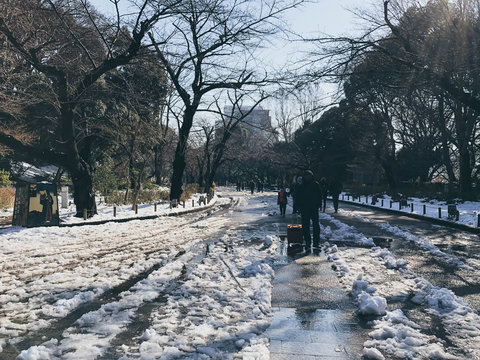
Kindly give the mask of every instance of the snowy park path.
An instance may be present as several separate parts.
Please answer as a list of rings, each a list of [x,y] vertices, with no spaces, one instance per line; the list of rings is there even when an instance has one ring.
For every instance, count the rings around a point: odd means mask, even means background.
[[[237,353],[255,352],[260,354],[268,352],[267,340],[258,336],[268,324],[271,279],[273,275],[270,264],[274,248],[270,237],[268,246],[263,242],[267,233],[273,234],[275,230],[267,213],[273,209],[263,194],[250,199],[245,193],[237,196],[232,207],[224,209],[220,206],[207,212],[180,217],[73,228],[43,228],[31,229],[13,228],[0,233],[2,265],[1,288],[0,359],[13,359],[20,354],[19,359],[91,359],[144,358],[201,358],[231,356]],[[227,196],[223,204],[231,203]]]
[[[217,206],[205,212],[178,217],[70,228],[9,229],[0,231],[0,258],[1,262],[0,291],[0,359],[34,360],[39,359],[269,359],[275,345],[267,330],[272,323],[272,315],[281,307],[287,308],[288,304],[271,303],[275,270],[280,281],[283,270],[275,266],[281,241],[275,236],[284,232],[285,221],[278,217],[275,193],[249,194],[225,190]],[[373,211],[344,207],[338,214],[320,213],[325,256],[322,261],[305,264],[313,273],[322,274],[322,268],[333,267],[346,296],[351,295],[356,304],[353,309],[338,301],[338,307],[360,318],[368,333],[361,353],[348,353],[351,359],[360,359],[362,355],[375,359],[480,359],[480,318],[478,314],[478,281],[480,272],[477,237],[429,224],[408,222]],[[308,295],[317,307],[329,301],[324,291],[312,288]]]

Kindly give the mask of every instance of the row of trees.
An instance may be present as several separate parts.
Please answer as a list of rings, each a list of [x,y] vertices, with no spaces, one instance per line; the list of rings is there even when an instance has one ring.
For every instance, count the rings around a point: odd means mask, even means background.
[[[90,217],[96,212],[92,183],[92,174],[97,164],[111,168],[121,168],[129,188],[137,194],[143,179],[148,175],[152,161],[157,181],[161,181],[172,144],[176,142],[171,169],[171,199],[177,199],[181,195],[190,133],[200,112],[212,112],[222,116],[225,128],[223,140],[215,144],[212,156],[203,160],[206,167],[202,174],[207,188],[213,181],[213,176],[221,161],[229,135],[240,119],[224,113],[221,104],[227,98],[234,108],[240,109],[247,97],[257,104],[265,99],[265,95],[255,95],[269,79],[259,72],[254,50],[280,29],[282,13],[300,4],[302,0],[260,1],[199,0],[131,1],[129,14],[122,14],[119,0],[110,1],[116,15],[110,18],[97,12],[87,0],[4,0],[0,5],[0,57],[2,84],[0,91],[0,142],[4,156],[33,163],[53,164],[67,171],[73,182],[77,216],[86,208]],[[171,129],[176,126],[178,130],[174,135]]]
[[[281,14],[303,2],[294,0],[138,1],[130,4],[137,10],[123,15],[118,0],[110,1],[116,15],[110,18],[97,12],[86,0],[6,0],[0,4],[0,123],[0,150],[4,157],[40,164],[53,164],[68,172],[73,182],[78,215],[85,208],[94,215],[93,173],[120,174],[135,203],[142,183],[153,176],[159,184],[171,181],[171,199],[179,198],[186,178],[209,190],[219,171],[223,179],[275,177],[288,181],[296,172],[309,168],[331,177],[342,178],[348,169],[379,167],[393,194],[397,193],[399,181],[419,179],[426,182],[443,177],[450,183],[458,183],[464,199],[472,198],[472,184],[478,176],[479,97],[478,57],[480,10],[476,0],[432,0],[425,4],[414,1],[384,1],[380,16],[360,14],[371,28],[356,37],[326,37],[307,40],[319,46],[302,66],[303,76],[285,77],[283,83],[294,85],[276,92],[275,112],[276,134],[282,141],[275,144],[261,140],[254,142],[236,141],[238,128],[255,108],[268,98],[265,86],[274,80],[264,73],[254,51],[281,28]],[[341,85],[342,100],[333,106],[321,106],[318,83],[326,79]]]
[[[378,14],[358,13],[369,26],[364,33],[354,37],[325,37],[307,40],[317,46],[304,66],[311,65],[304,81],[308,83],[320,79],[327,79],[341,85],[341,102],[295,131],[293,139],[279,146],[279,151],[291,155],[289,163],[317,169],[318,173],[345,178],[346,169],[379,167],[392,194],[396,196],[400,181],[415,181],[428,182],[439,179],[458,186],[462,199],[474,198],[473,184],[479,179],[480,137],[480,51],[480,4],[473,0],[392,1],[386,0]]]

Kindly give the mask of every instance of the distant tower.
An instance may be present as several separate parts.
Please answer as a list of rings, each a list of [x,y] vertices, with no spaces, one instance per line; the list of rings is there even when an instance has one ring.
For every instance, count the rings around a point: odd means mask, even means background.
[[[249,113],[237,126],[232,137],[234,137],[236,143],[242,143],[246,145],[251,143],[260,141],[265,144],[269,144],[274,142],[275,138],[271,122],[270,110],[263,109],[260,105]],[[242,107],[233,112],[234,117],[240,116],[248,112],[252,108],[246,107]],[[221,119],[216,121],[216,133],[218,134],[224,131]],[[224,106],[224,113],[227,115],[232,114],[233,106]]]

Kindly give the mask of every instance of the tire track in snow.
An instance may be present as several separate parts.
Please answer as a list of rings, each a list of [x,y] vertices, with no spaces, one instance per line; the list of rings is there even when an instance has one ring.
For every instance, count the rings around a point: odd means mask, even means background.
[[[97,298],[83,304],[68,315],[57,321],[53,325],[46,329],[43,326],[39,331],[29,335],[24,339],[17,343],[15,347],[11,345],[7,345],[1,355],[7,359],[14,359],[18,354],[22,350],[33,345],[41,343],[43,333],[61,334],[65,329],[82,316],[92,311],[95,311],[102,306],[109,303],[117,297],[120,292],[124,291],[153,272],[159,270],[158,256],[164,251],[170,251],[172,235],[168,232],[168,228],[173,224],[178,225],[178,220],[164,222],[167,228],[162,227],[147,238],[153,240],[145,245],[145,236],[137,236],[134,238],[135,244],[140,242],[143,246],[139,247],[126,245],[120,246],[125,249],[135,249],[134,253],[129,252],[126,256],[116,258],[117,262],[121,262],[128,258],[137,258],[140,254],[144,256],[146,262],[151,256],[156,262],[149,269],[108,290]],[[207,214],[196,215],[194,216],[190,215],[185,219],[181,219],[180,224],[183,228],[187,224],[192,228],[196,227],[200,229],[205,233],[210,234],[217,232],[225,224],[225,220],[220,216],[229,210],[229,206],[218,206],[216,211],[209,210]],[[183,253],[181,249],[185,249],[185,243],[195,240],[198,236],[192,234],[191,239],[186,238],[182,238],[176,246],[181,250],[176,254]],[[105,254],[98,254],[92,257],[100,263],[105,260]],[[211,221],[210,217],[213,213],[221,218],[216,221]],[[118,246],[107,253],[114,255],[117,254]],[[111,242],[104,241],[104,238],[95,238],[108,246]],[[79,266],[86,267],[86,262],[78,261]],[[207,221],[209,226],[201,226],[203,221]],[[234,207],[238,204],[238,201],[231,201]],[[165,261],[165,256],[160,256],[160,261]],[[160,237],[154,235],[161,233],[165,236]],[[152,249],[155,245],[158,247],[152,250],[144,251],[147,249]],[[181,234],[181,230],[176,232]],[[58,267],[54,271],[58,272]],[[87,243],[91,244],[92,240]]]

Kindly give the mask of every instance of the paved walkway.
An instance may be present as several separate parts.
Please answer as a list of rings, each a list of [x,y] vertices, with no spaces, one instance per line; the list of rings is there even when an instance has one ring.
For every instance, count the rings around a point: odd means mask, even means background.
[[[372,330],[361,329],[360,323],[355,314],[356,307],[341,286],[332,268],[322,251],[319,255],[298,256],[294,258],[288,257],[284,254],[279,254],[280,263],[285,260],[283,265],[278,265],[276,269],[272,299],[272,305],[274,312],[274,318],[267,332],[270,339],[270,351],[272,360],[323,359],[362,359],[363,342],[368,338],[367,333]],[[287,216],[286,220],[278,225],[281,228],[293,220]]]

